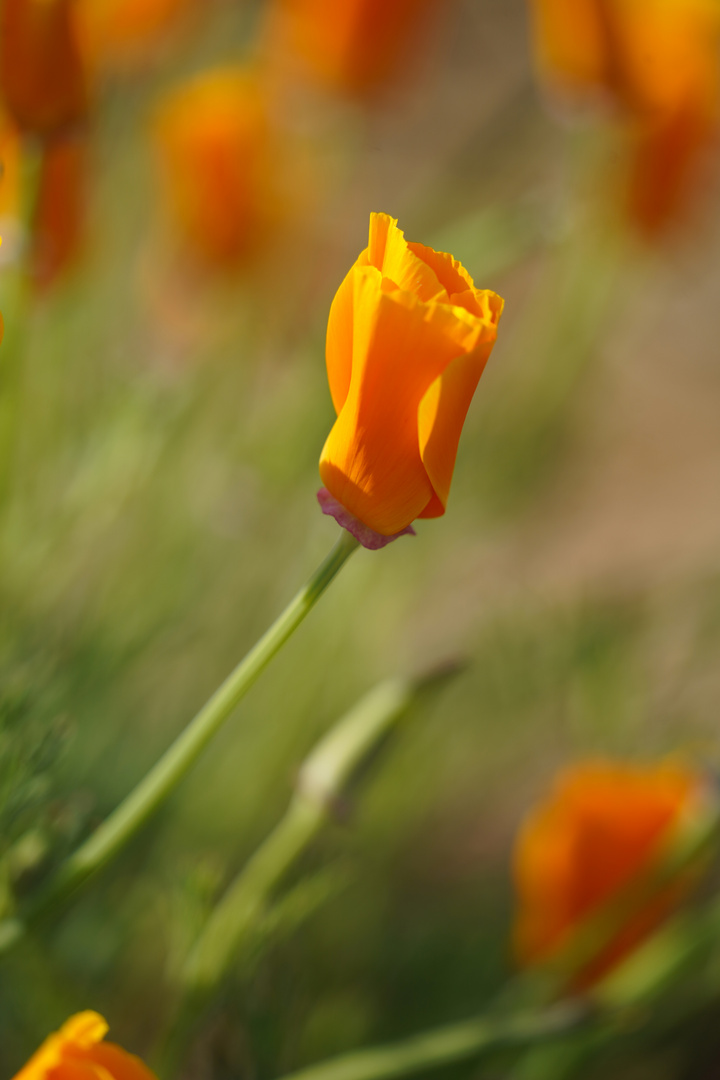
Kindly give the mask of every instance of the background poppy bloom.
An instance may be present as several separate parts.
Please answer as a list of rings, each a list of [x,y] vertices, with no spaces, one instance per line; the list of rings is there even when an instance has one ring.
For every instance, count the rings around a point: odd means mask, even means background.
[[[83,134],[72,134],[49,141],[43,148],[37,196],[32,227],[31,270],[37,285],[48,286],[67,268],[77,254],[81,244],[85,217],[88,148]]]
[[[608,88],[611,82],[610,59],[601,7],[602,0],[530,0],[534,23],[534,38],[536,58],[543,77],[569,91]]]
[[[17,125],[26,133],[45,136],[55,133],[84,119],[88,106],[87,88],[76,25],[72,0],[2,0],[0,7],[0,91],[6,107]]]
[[[625,82],[624,94],[633,119],[634,151],[631,164],[629,201],[633,219],[647,232],[655,231],[681,207],[688,194],[696,168],[717,130],[720,81],[720,8],[706,0],[668,0],[656,3],[645,17],[631,7],[624,24]]]
[[[530,812],[520,831],[515,847],[514,870],[519,906],[515,927],[515,946],[520,963],[532,966],[550,957],[572,929],[650,865],[683,815],[692,812],[703,792],[699,776],[671,763],[646,768],[593,761],[575,766],[559,776],[548,799]],[[630,951],[665,917],[683,889],[678,884],[664,891],[648,907],[632,919],[605,951],[582,974],[581,982],[591,982]]]
[[[116,1045],[102,1041],[109,1027],[104,1019],[96,1013],[88,1011],[76,1015],[69,1019],[58,1032],[50,1035],[34,1055],[16,1076],[14,1080],[155,1080],[154,1074],[137,1058]]]
[[[0,221],[17,220],[20,210],[21,186],[21,168],[22,140],[16,127],[5,112],[0,109]]]
[[[320,475],[328,491],[351,515],[383,537],[399,533],[418,517],[438,517],[445,513],[460,435],[469,405],[494,343],[503,302],[494,292],[476,289],[467,271],[451,256],[405,240],[394,219],[385,214],[371,214],[369,245],[361,254],[336,293],[328,320],[326,355],[329,383],[337,418],[320,456]]]
[[[434,0],[342,0],[279,0],[272,11],[271,40],[281,40],[281,47],[298,56],[319,80],[347,93],[363,95],[378,87],[409,62],[415,53],[416,38],[422,27],[423,18]]]
[[[261,93],[253,78],[240,68],[221,68],[201,75],[168,95],[158,109],[155,130],[161,169],[161,180],[173,221],[186,244],[198,255],[209,263],[224,267],[237,261],[252,248],[272,215],[272,172],[269,159],[267,118]]]
[[[591,91],[605,95],[616,104],[631,136],[629,206],[632,218],[645,232],[654,232],[672,217],[682,205],[695,169],[717,126],[717,106],[720,69],[718,55],[720,12],[712,0],[651,0],[642,4],[631,0],[532,0],[537,58],[542,72],[549,83],[576,96]]]
[[[135,59],[158,44],[176,21],[192,6],[195,0],[80,0],[78,8],[78,18],[81,31],[84,52],[91,64],[98,67],[115,62],[121,63]]]

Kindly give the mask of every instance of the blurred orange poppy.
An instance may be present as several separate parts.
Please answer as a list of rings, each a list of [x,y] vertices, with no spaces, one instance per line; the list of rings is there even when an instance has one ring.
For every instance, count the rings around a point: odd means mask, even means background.
[[[606,87],[611,80],[609,58],[602,9],[603,0],[530,0],[534,23],[534,39],[537,60],[543,76],[553,83],[570,90]]]
[[[87,1011],[76,1015],[69,1019],[58,1032],[51,1034],[13,1080],[158,1080],[140,1059],[113,1044],[102,1041],[109,1027],[104,1019],[96,1013]]]
[[[416,55],[418,31],[422,31],[423,19],[435,0],[281,0],[277,1],[272,11],[271,37],[300,57],[318,79],[351,94],[363,94],[379,86]]]
[[[618,106],[631,134],[630,207],[635,222],[648,233],[657,230],[682,207],[698,164],[717,127],[720,80],[720,7],[712,0],[531,0],[534,17],[536,52],[543,75],[551,84],[576,95],[590,91],[603,93]]]
[[[242,69],[222,68],[203,74],[170,93],[158,109],[155,128],[164,196],[174,224],[187,246],[205,261],[220,267],[235,264],[253,248],[275,213],[274,192],[274,171],[270,160],[269,129],[262,95],[254,79]]]
[[[17,219],[20,212],[21,165],[21,138],[16,127],[5,112],[0,109],[0,219]]]
[[[606,762],[588,762],[572,767],[558,777],[549,798],[530,812],[519,833],[514,852],[514,872],[519,907],[515,927],[515,949],[522,965],[537,965],[550,957],[565,941],[568,933],[650,866],[683,816],[700,807],[704,788],[698,775],[678,765],[667,763],[643,768]],[[668,886],[624,927],[612,942],[594,959],[578,980],[584,985],[596,979],[628,953],[666,917],[687,888],[688,880]]]
[[[494,292],[476,289],[467,271],[451,256],[405,240],[396,220],[385,214],[371,214],[368,247],[362,252],[337,291],[329,315],[326,351],[328,377],[337,419],[321,452],[320,475],[327,490],[344,511],[379,536],[387,538],[402,532],[417,518],[437,517],[445,513],[460,435],[469,405],[494,343],[503,302]]]
[[[78,15],[84,51],[91,64],[97,67],[133,60],[158,44],[177,21],[197,0],[79,0]]]
[[[32,277],[39,287],[48,287],[71,264],[81,245],[85,215],[86,193],[87,155],[86,139],[81,133],[52,140],[43,147],[37,196],[32,227],[32,239],[30,264]]]
[[[88,91],[74,16],[73,0],[0,0],[0,95],[13,120],[24,133],[42,136],[53,135],[83,120],[88,110]]]

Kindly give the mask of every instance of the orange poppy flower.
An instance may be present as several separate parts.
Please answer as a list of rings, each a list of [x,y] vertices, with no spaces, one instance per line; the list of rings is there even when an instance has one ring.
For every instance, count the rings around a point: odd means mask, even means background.
[[[606,88],[611,81],[610,54],[607,45],[603,15],[603,0],[530,0],[534,26],[534,39],[537,62],[543,76],[553,83],[571,91]]]
[[[77,134],[51,140],[43,147],[37,198],[32,229],[31,272],[37,285],[47,287],[69,266],[79,250],[84,226],[86,195],[87,149],[85,136]]]
[[[227,266],[240,260],[255,244],[273,215],[273,172],[269,158],[268,122],[261,93],[251,76],[241,69],[227,68],[205,73],[168,95],[158,110],[155,130],[166,202],[175,224],[187,245],[204,260],[217,266]]]
[[[272,12],[271,34],[302,60],[319,80],[351,94],[364,94],[382,84],[415,52],[414,45],[425,15],[433,0],[327,0],[278,0]]]
[[[603,89],[632,109],[661,109],[674,107],[686,94],[690,86],[703,89],[705,98],[713,96],[717,80],[717,62],[715,51],[720,18],[713,0],[530,0],[533,16],[536,55],[542,75],[553,84],[571,91],[584,87]]]
[[[572,767],[558,777],[549,798],[529,814],[520,831],[514,852],[514,870],[519,906],[515,927],[515,946],[520,963],[529,966],[544,962],[564,943],[569,932],[648,868],[684,815],[700,807],[704,786],[697,775],[677,765],[665,763],[647,768],[592,761]],[[687,879],[665,888],[644,910],[635,915],[579,978],[583,986],[596,979],[626,955],[666,917],[687,888]]]
[[[21,171],[21,138],[17,129],[5,112],[0,109],[0,219],[17,219],[20,211]]]
[[[54,134],[84,119],[88,106],[87,87],[74,17],[73,0],[2,0],[0,7],[0,94],[9,113],[22,132],[43,136]]]
[[[503,301],[493,292],[476,289],[468,272],[451,256],[405,240],[394,219],[385,214],[371,214],[369,242],[340,286],[331,307],[327,332],[326,359],[331,396],[338,417],[323,448],[319,471],[326,489],[342,510],[384,540],[403,532],[417,518],[438,517],[445,513],[460,435],[470,402],[495,341]],[[329,505],[323,508],[348,525]]]
[[[171,27],[190,7],[194,0],[79,0],[78,17],[85,55],[94,66],[101,67],[111,63],[123,63],[136,58],[156,46]]]
[[[653,234],[681,208],[691,190],[697,169],[717,131],[720,82],[720,8],[710,0],[655,0],[657,11],[652,19],[628,21],[626,52],[628,69],[626,94],[629,108],[633,111],[634,146],[631,164],[629,202],[633,218],[646,233]]]
[[[628,190],[628,209],[631,217],[641,232],[651,237],[661,231],[664,225],[675,218],[687,201],[706,149],[716,133],[714,117],[697,112],[688,101],[687,105],[640,126],[636,134],[631,156]]]
[[[536,50],[541,70],[549,82],[572,93],[603,92],[618,108],[631,134],[630,209],[635,222],[647,232],[656,231],[682,207],[703,152],[717,131],[720,78],[720,9],[714,0],[531,0],[534,16]]]
[[[58,1032],[49,1036],[38,1050],[13,1080],[158,1080],[140,1059],[113,1044],[102,1041],[109,1027],[104,1019],[96,1013],[88,1011],[76,1015],[69,1019]]]

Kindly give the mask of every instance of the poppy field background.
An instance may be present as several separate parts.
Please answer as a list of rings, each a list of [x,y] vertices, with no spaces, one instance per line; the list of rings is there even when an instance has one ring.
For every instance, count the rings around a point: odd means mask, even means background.
[[[717,768],[720,634],[719,180],[711,146],[689,203],[661,236],[640,239],[613,203],[618,137],[605,110],[570,108],[545,94],[534,67],[529,16],[524,0],[452,0],[373,96],[358,99],[304,79],[273,58],[265,4],[224,0],[189,2],[156,42],[98,76],[89,123],[86,232],[70,267],[27,295],[20,287],[19,225],[9,211],[1,227],[0,307],[5,322],[0,480],[0,896],[27,895],[135,785],[333,544],[338,528],[316,505],[318,455],[334,418],[324,367],[324,336],[332,295],[366,241],[371,210],[396,216],[407,238],[455,255],[481,287],[498,291],[506,304],[498,340],[464,427],[447,515],[378,553],[360,551],[163,809],[121,855],[59,914],[0,959],[0,1073],[12,1077],[49,1032],[78,1010],[94,1008],[110,1020],[113,1039],[149,1059],[177,1004],[177,972],[214,901],[285,812],[300,763],[330,726],[380,679],[446,670],[379,750],[290,879],[316,883],[240,956],[211,1013],[191,1039],[182,1075],[191,1078],[277,1077],[342,1052],[399,1038],[482,1011],[513,974],[511,848],[520,821],[560,768],[580,758],[611,757],[643,762],[678,754],[712,772]],[[233,269],[196,262],[174,232],[155,138],[159,103],[184,80],[217,64],[269,64],[276,151],[272,218],[261,241]],[[702,995],[686,1010],[687,985],[657,1023],[592,1047],[590,1061],[560,1045],[445,1069],[445,1074],[536,1080],[600,1076],[709,1079],[717,1071],[720,937],[704,958]]]

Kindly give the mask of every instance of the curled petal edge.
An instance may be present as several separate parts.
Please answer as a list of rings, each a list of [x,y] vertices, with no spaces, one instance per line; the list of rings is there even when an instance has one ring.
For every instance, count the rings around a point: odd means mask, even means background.
[[[416,532],[411,525],[393,535],[383,535],[370,528],[354,516],[340,503],[332,495],[326,488],[321,488],[317,493],[317,499],[323,514],[333,517],[341,527],[345,529],[353,535],[363,547],[369,550],[379,550],[401,537],[407,535],[415,536]]]

